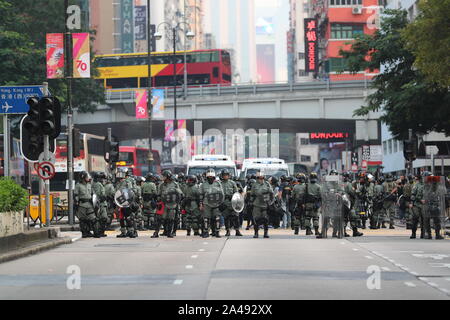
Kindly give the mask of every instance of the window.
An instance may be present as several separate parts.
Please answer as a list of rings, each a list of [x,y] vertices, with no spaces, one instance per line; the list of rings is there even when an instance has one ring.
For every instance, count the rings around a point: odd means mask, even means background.
[[[398,142],[397,140],[393,140],[393,152],[396,153],[398,152]]]
[[[311,156],[309,156],[301,155],[301,162],[311,162]]]
[[[383,144],[383,150],[384,154],[387,154],[387,141],[384,141]]]
[[[298,59],[300,60],[304,60],[305,58],[305,53],[301,52],[299,52],[298,55]]]
[[[335,6],[345,6],[358,5],[362,5],[362,0],[330,0],[330,5]]]
[[[393,140],[391,139],[389,140],[388,141],[388,154],[392,154],[392,148]]]
[[[146,164],[148,160],[147,158],[148,152],[149,151],[145,150],[137,149],[136,152],[137,160],[137,164]]]
[[[363,34],[363,25],[361,24],[348,24],[332,23],[331,26],[331,39],[352,39],[354,38],[356,34]]]
[[[332,72],[338,72],[343,71],[348,69],[346,59],[342,58],[330,58],[329,61],[329,71]]]

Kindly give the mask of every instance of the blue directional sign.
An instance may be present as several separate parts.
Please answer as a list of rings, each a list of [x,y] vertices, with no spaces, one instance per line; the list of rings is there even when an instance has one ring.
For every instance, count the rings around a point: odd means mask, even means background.
[[[4,87],[0,87],[0,114],[25,114],[29,111],[29,107],[26,101],[31,97],[43,97],[43,86],[6,86]]]

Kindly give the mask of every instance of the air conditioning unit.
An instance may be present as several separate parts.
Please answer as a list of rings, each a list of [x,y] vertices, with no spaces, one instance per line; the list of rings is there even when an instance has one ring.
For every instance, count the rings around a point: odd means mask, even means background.
[[[352,14],[362,14],[362,7],[353,7],[352,10]]]

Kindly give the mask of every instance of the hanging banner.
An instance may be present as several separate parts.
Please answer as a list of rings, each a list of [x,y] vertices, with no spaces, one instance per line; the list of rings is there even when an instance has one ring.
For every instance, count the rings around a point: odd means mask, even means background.
[[[64,68],[65,64],[64,47],[64,37],[63,33],[51,33],[46,35],[46,49],[47,71],[47,79],[57,79],[64,78]]]
[[[305,35],[305,71],[308,72],[314,72],[314,73],[318,72],[318,26],[317,19],[311,18],[307,18],[309,19],[304,19]]]
[[[153,107],[152,116],[153,119],[160,119],[164,118],[164,112],[165,108],[164,103],[164,90],[162,89],[154,89],[152,90],[153,98],[152,103]]]
[[[136,119],[148,119],[148,115],[147,102],[148,93],[146,89],[140,89],[142,90],[137,90],[135,91],[136,107]]]
[[[178,120],[178,128],[177,126],[178,131],[178,135],[179,139],[183,141],[185,140],[187,135],[186,131],[187,127],[186,124],[187,126],[186,120]]]
[[[134,51],[134,0],[121,0],[121,18],[120,20],[122,53],[133,53]]]
[[[174,121],[172,120],[166,120],[165,123],[165,136],[164,140],[167,141],[174,141]]]
[[[72,33],[73,49],[73,78],[90,78],[90,40],[89,33]]]

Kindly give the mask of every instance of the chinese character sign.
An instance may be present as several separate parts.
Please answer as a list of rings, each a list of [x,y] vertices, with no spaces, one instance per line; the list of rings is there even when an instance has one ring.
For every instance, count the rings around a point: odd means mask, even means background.
[[[73,43],[73,78],[90,78],[90,40],[89,33],[72,33]]]
[[[64,62],[65,58],[64,53],[64,35],[61,33],[52,33],[46,35],[47,74],[47,79],[58,79],[64,77]]]
[[[305,72],[318,72],[318,32],[317,19],[313,19],[309,18],[304,20],[305,22],[305,57],[306,61]]]
[[[148,94],[146,89],[141,89],[143,90],[136,90],[136,119],[148,119],[147,98]]]

